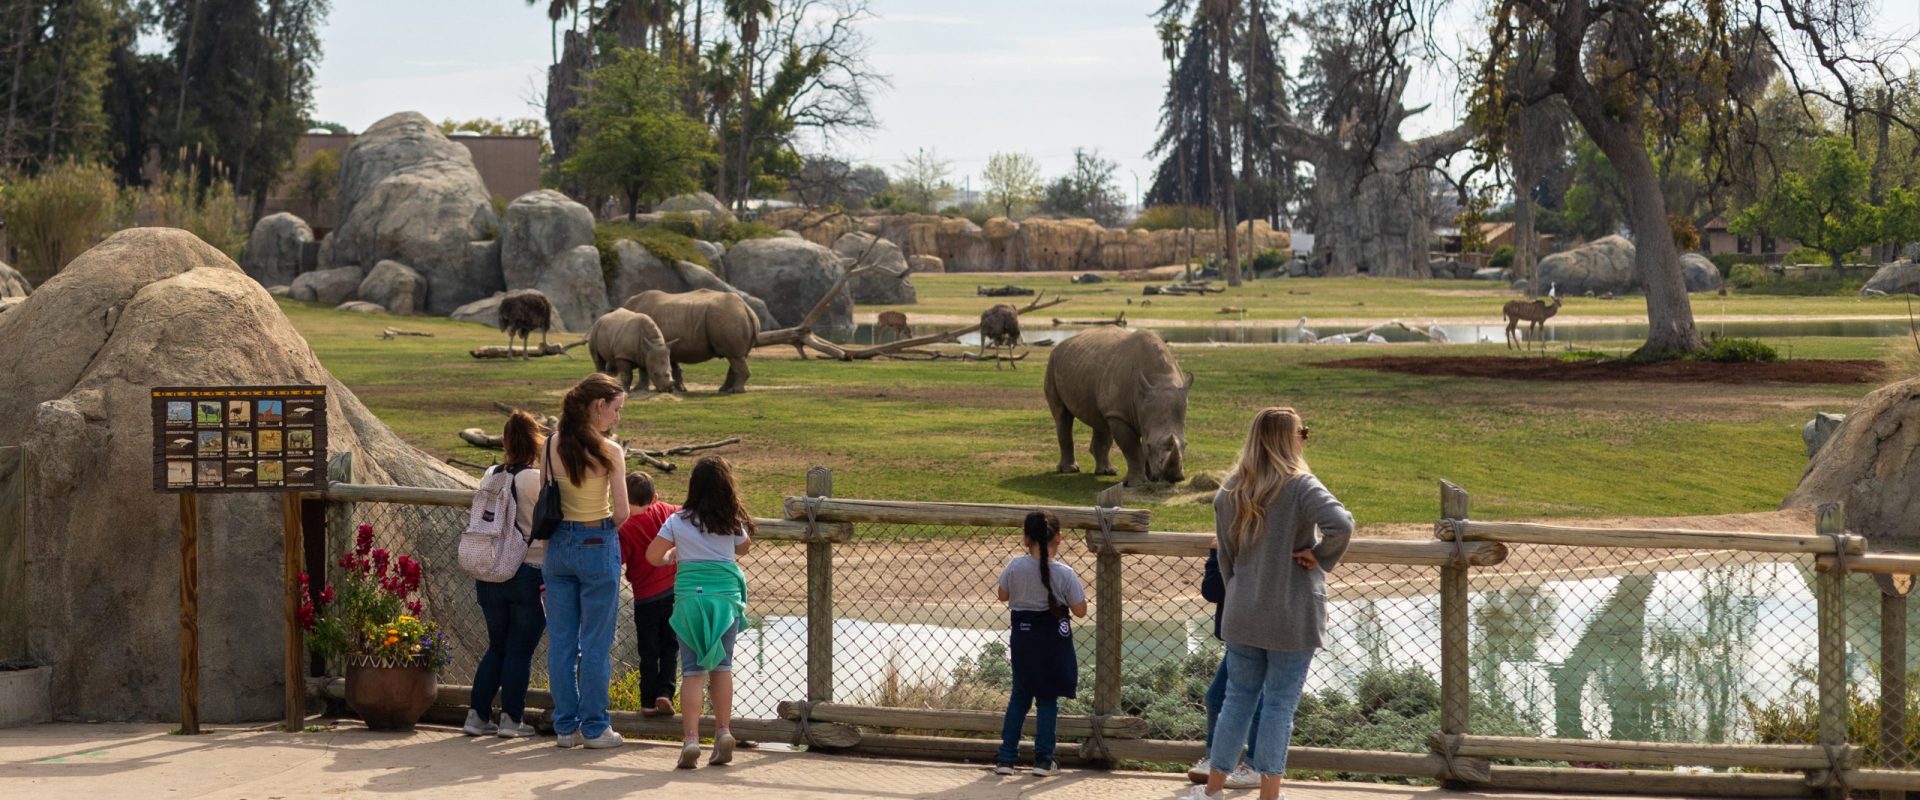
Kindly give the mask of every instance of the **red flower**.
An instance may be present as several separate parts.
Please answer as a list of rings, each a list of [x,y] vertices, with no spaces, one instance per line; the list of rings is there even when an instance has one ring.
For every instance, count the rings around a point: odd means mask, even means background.
[[[314,607],[309,603],[303,601],[297,611],[297,620],[299,625],[305,630],[310,632],[314,629],[316,620]]]
[[[335,563],[344,570],[353,571],[358,568],[358,561],[354,553],[349,552],[341,556]]]
[[[403,555],[398,558],[397,567],[402,580],[403,592],[410,593],[418,589],[422,581],[422,565],[408,555]]]
[[[320,604],[324,606],[332,604],[335,598],[335,591],[333,585],[329,584],[322,589],[320,596]]]
[[[364,556],[372,549],[373,539],[373,527],[369,524],[358,525],[355,546],[355,553]]]
[[[388,570],[390,554],[383,548],[371,550],[371,557],[376,573],[382,576],[386,575]]]
[[[417,617],[421,615],[423,608],[423,604],[418,600],[407,601],[406,606],[410,614]]]

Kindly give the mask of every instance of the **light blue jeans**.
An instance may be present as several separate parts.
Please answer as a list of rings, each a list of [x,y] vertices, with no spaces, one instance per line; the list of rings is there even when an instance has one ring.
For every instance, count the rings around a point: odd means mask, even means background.
[[[1248,754],[1247,764],[1265,777],[1284,774],[1294,716],[1314,654],[1313,650],[1291,651],[1268,650],[1229,643],[1226,647],[1228,680],[1226,693],[1213,735],[1208,756],[1215,770],[1231,772],[1248,740],[1257,706],[1261,725],[1257,743]]]
[[[557,735],[579,732],[589,738],[600,736],[611,725],[608,710],[612,672],[611,653],[617,616],[621,562],[617,532],[610,519],[590,523],[563,521],[556,529],[547,545],[544,572],[549,643],[549,670],[554,708],[552,724]]]

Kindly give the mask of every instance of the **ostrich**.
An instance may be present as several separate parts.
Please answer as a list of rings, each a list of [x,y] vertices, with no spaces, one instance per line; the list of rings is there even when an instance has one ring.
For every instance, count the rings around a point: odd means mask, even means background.
[[[1008,304],[997,304],[981,312],[980,327],[981,357],[988,345],[996,349],[996,369],[1000,368],[999,350],[1003,348],[1007,349],[1009,362],[1017,369],[1017,362],[1011,362],[1012,351],[1020,342],[1021,334],[1016,310]]]
[[[508,358],[513,358],[512,341],[517,334],[523,341],[522,355],[526,357],[530,344],[530,332],[538,329],[542,334],[543,353],[547,345],[547,336],[553,322],[553,308],[549,300],[537,290],[522,289],[509,292],[502,298],[499,307],[499,329],[507,333]]]
[[[1317,343],[1318,337],[1307,326],[1307,317],[1302,316],[1299,321],[1296,331],[1298,343]]]

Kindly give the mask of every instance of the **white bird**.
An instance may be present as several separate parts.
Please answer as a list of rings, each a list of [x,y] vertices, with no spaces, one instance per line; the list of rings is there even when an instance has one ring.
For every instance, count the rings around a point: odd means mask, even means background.
[[[1369,333],[1365,340],[1368,343],[1385,343],[1389,340],[1377,333]]]
[[[1317,344],[1348,344],[1352,341],[1350,335],[1344,334],[1337,334],[1318,339]]]
[[[1548,297],[1552,298],[1557,296],[1557,281],[1550,283]]]
[[[1436,343],[1449,343],[1449,338],[1443,329],[1438,325],[1437,320],[1430,320],[1430,325],[1426,332],[1430,340]]]
[[[1318,343],[1318,337],[1307,326],[1307,318],[1303,315],[1299,321],[1296,331],[1297,335],[1297,340],[1301,343]]]

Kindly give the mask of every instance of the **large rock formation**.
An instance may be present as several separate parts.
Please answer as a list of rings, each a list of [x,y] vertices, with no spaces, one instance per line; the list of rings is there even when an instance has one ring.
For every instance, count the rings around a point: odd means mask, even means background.
[[[1691,293],[1715,291],[1721,288],[1723,280],[1719,269],[1704,255],[1689,252],[1680,256],[1684,283],[1687,291]]]
[[[912,304],[916,302],[916,291],[909,277],[910,267],[900,248],[892,242],[867,233],[848,233],[835,242],[832,249],[842,260],[843,267],[851,269],[857,265],[875,268],[856,274],[849,282],[849,291],[855,304],[888,305]]]
[[[831,246],[849,232],[869,233],[896,243],[908,257],[925,256],[940,258],[947,272],[1135,270],[1186,262],[1189,245],[1187,232],[1107,229],[1089,220],[1059,220],[1032,218],[1016,222],[1000,216],[978,225],[964,218],[919,214],[852,216],[844,213],[787,209],[764,214],[762,222],[789,230],[817,244]],[[1238,237],[1247,254],[1289,247],[1288,234],[1273,231],[1264,221],[1241,224]],[[1218,233],[1210,230],[1193,232],[1191,246],[1195,261],[1205,259],[1218,248]]]
[[[242,264],[246,272],[265,286],[290,284],[301,271],[304,248],[311,246],[314,240],[313,232],[306,222],[293,214],[282,212],[263,217],[254,227],[246,244]]]
[[[742,241],[729,250],[723,261],[722,277],[735,288],[763,299],[780,328],[798,325],[845,273],[840,259],[832,250],[803,239],[774,238]],[[820,331],[851,330],[852,324],[852,301],[842,292],[830,303],[826,312],[814,325]]]
[[[682,213],[715,220],[722,223],[731,223],[736,221],[735,216],[713,194],[703,191],[698,193],[678,195],[662,201],[655,206],[655,213]]]
[[[1613,234],[1582,246],[1550,255],[1542,259],[1537,265],[1537,282],[1540,287],[1553,287],[1561,296],[1577,296],[1589,293],[1622,295],[1637,290],[1639,283],[1634,267],[1634,245],[1623,237]]]
[[[1862,295],[1883,294],[1920,294],[1920,265],[1910,260],[1902,260],[1882,265],[1866,283],[1861,290]]]
[[[0,298],[24,298],[31,294],[32,286],[23,274],[4,262],[0,262]]]
[[[657,290],[672,294],[682,293],[698,289],[707,289],[732,293],[741,297],[759,318],[762,330],[772,330],[780,327],[763,301],[730,285],[708,269],[686,261],[667,263],[633,240],[620,240],[615,243],[619,263],[608,281],[609,299],[618,307],[634,296],[647,290]]]
[[[557,322],[569,332],[584,333],[596,318],[611,308],[598,250],[590,244],[575,247],[553,258],[533,287],[546,296],[553,305]]]
[[[1892,384],[1870,394],[1842,420],[1813,457],[1794,492],[1786,498],[1785,507],[1813,507],[1826,502],[1845,502],[1848,527],[1874,540],[1920,538],[1920,378]]]
[[[499,269],[471,252],[469,243],[487,238],[498,224],[490,196],[464,146],[445,137],[434,123],[418,113],[404,112],[381,119],[355,140],[343,156],[340,183],[341,225],[327,237],[322,260],[329,265],[355,265],[366,269],[387,258],[413,267],[427,281],[426,309],[443,315],[466,303],[488,296],[504,287]]]
[[[317,384],[329,387],[329,451],[353,454],[356,480],[454,489],[472,481],[400,440],[324,369],[266,292],[227,257],[183,230],[145,227],[121,231],[73,261],[20,306],[0,317],[0,341],[37,343],[0,352],[0,442],[21,444],[32,468],[16,475],[33,513],[25,517],[30,658],[52,667],[53,712],[62,718],[169,720],[178,712],[178,509],[174,498],[152,492],[154,457],[147,424],[152,386]],[[283,701],[281,498],[271,494],[210,494],[201,496],[199,541],[202,719],[215,722],[278,719]],[[455,575],[444,588],[450,595],[466,580]]]
[[[463,305],[449,315],[450,319],[476,323],[495,328],[499,327],[499,307],[506,293],[502,292],[487,298]]]
[[[423,308],[426,291],[425,282],[418,273],[406,265],[390,260],[380,261],[358,286],[357,295],[361,300],[378,306],[394,314],[414,314]]]
[[[507,208],[500,230],[500,265],[507,289],[532,288],[538,285],[544,272],[556,258],[580,246],[594,244],[594,217],[587,208],[556,191],[540,190],[515,198]]]
[[[366,271],[356,265],[318,270],[301,274],[292,283],[289,295],[292,299],[335,305],[353,298],[366,276]]]

